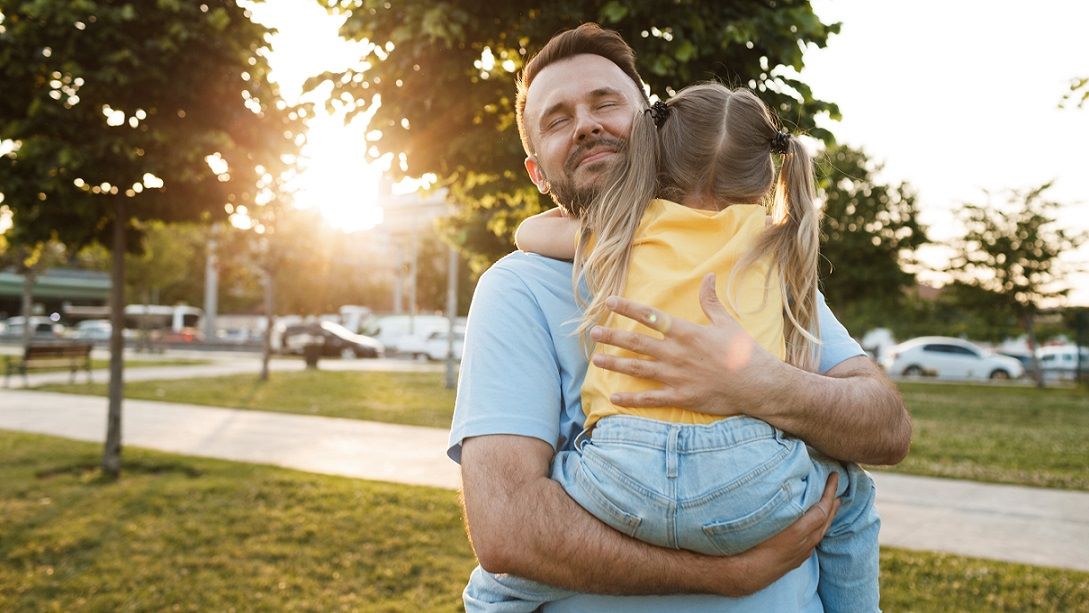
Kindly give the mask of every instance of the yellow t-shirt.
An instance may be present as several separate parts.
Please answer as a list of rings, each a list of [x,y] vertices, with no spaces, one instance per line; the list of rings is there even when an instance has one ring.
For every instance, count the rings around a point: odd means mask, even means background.
[[[732,205],[718,212],[693,209],[664,199],[656,199],[650,203],[633,240],[624,297],[657,308],[679,318],[703,324],[709,323],[699,303],[699,288],[703,278],[714,271],[720,299],[732,317],[765,349],[781,359],[785,359],[783,298],[774,261],[770,254],[763,255],[733,280],[733,306],[726,291],[731,270],[750,250],[765,229],[766,209],[758,205]],[[625,414],[678,423],[707,424],[723,418],[672,407],[633,409],[616,406],[609,401],[610,393],[625,391],[644,391],[660,388],[660,383],[602,369],[590,364],[582,390],[582,404],[588,428],[607,415]],[[609,328],[647,333],[649,329],[630,319],[613,314],[605,321]],[[606,354],[632,358],[632,352],[599,343],[595,350]]]

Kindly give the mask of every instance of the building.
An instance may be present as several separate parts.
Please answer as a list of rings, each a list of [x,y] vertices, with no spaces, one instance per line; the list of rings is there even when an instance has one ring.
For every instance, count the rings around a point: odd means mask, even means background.
[[[57,312],[63,317],[67,306],[103,306],[107,304],[111,288],[110,276],[103,272],[56,268],[52,268],[38,276],[33,289],[33,297],[34,309],[37,314],[49,315]],[[0,319],[21,315],[24,276],[9,270],[0,272]]]

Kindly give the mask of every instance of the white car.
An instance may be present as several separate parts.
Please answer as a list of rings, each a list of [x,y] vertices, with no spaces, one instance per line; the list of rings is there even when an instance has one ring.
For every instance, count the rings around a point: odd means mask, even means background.
[[[419,359],[425,358],[431,360],[439,361],[447,358],[449,346],[449,337],[445,331],[435,331],[425,335],[411,335],[402,338],[398,347],[400,353]],[[455,360],[461,360],[465,332],[464,328],[454,328],[453,352]]]
[[[101,341],[109,341],[111,336],[112,326],[110,320],[85,320],[79,322],[74,328],[69,330],[69,337],[82,340]]]
[[[890,375],[907,377],[930,376],[942,379],[980,380],[993,379],[1009,379],[1021,377],[1024,372],[1022,364],[1013,358],[996,354],[967,341],[950,337],[920,337],[900,344],[893,348],[882,361],[882,365]]]
[[[48,339],[59,339],[65,335],[65,327],[48,317],[38,316],[31,316],[30,321],[32,338],[39,340]],[[6,320],[3,335],[8,338],[22,338],[25,327],[25,318],[21,316],[15,316]]]

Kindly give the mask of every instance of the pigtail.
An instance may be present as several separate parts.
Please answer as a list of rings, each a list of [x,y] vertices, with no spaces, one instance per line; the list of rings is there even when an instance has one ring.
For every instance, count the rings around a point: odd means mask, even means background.
[[[819,330],[817,312],[817,274],[819,251],[819,233],[820,215],[816,205],[816,195],[812,159],[798,138],[788,138],[776,187],[773,209],[773,224],[765,238],[765,248],[774,249],[787,301],[784,315],[791,325],[786,332],[787,362],[806,370],[816,370],[816,346],[819,342]]]

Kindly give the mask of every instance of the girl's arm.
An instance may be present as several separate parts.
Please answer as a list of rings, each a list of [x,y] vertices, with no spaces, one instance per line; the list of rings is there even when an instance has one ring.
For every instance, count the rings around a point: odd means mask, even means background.
[[[521,223],[515,232],[515,243],[520,250],[536,253],[550,258],[568,260],[573,259],[579,230],[579,221],[566,215],[563,210],[557,207],[528,218]]]

